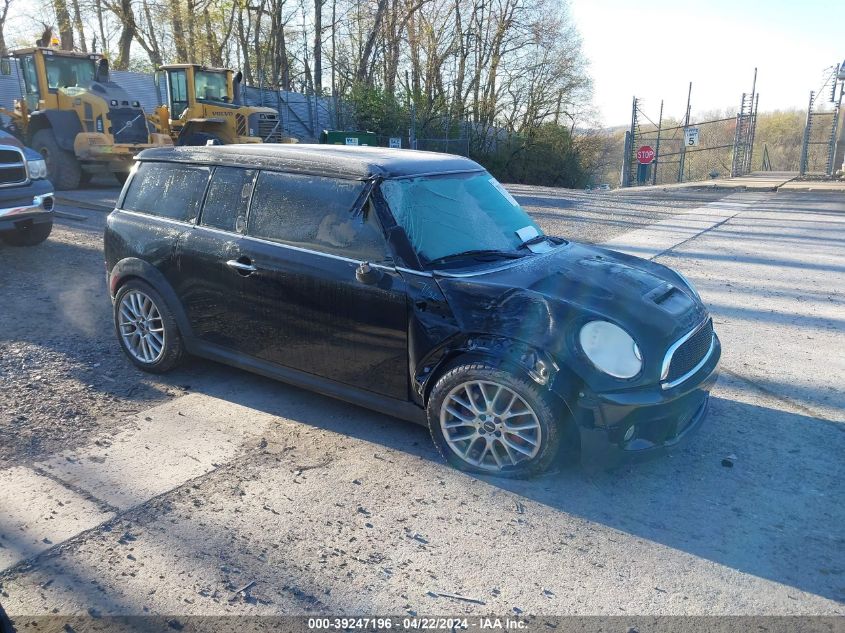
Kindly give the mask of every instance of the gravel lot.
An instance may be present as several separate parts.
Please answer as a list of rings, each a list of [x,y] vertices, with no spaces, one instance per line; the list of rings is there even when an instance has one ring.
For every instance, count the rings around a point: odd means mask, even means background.
[[[542,227],[545,232],[584,242],[595,243],[603,242],[619,235],[724,197],[725,192],[716,190],[702,191],[671,191],[654,193],[628,192],[624,194],[599,192],[591,192],[521,185],[507,185],[509,189],[524,207]]]
[[[123,417],[180,394],[215,368],[212,363],[194,362],[163,379],[140,372],[127,362],[114,339],[109,299],[105,284],[102,251],[102,235],[105,213],[67,207],[63,209],[89,218],[83,222],[59,220],[47,242],[35,248],[0,247],[0,296],[0,437],[0,468],[16,463],[33,460],[86,441],[98,433],[118,425]]]
[[[91,210],[82,224],[63,221],[47,244],[30,250],[0,249],[4,305],[0,309],[0,437],[0,525],[0,560],[20,561],[0,566],[0,601],[14,619],[47,614],[159,614],[186,615],[334,614],[576,614],[845,615],[844,429],[842,292],[845,208],[840,197],[765,194],[733,217],[659,257],[690,275],[710,305],[725,349],[707,423],[689,446],[647,463],[593,475],[572,467],[520,482],[468,476],[443,464],[423,428],[198,359],[161,379],[137,372],[122,356],[114,339],[99,250],[104,214]],[[621,232],[706,203],[719,194],[614,196],[533,189],[522,199],[548,231],[587,241],[605,241]]]

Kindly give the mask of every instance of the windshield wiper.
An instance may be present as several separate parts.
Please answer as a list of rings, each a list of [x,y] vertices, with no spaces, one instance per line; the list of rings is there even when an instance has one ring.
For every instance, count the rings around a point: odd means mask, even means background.
[[[529,246],[533,245],[547,241],[550,241],[550,238],[546,235],[537,235],[525,241],[518,246],[518,248],[525,248]]]
[[[496,256],[511,259],[521,258],[523,254],[510,251],[505,251],[493,249],[473,249],[440,257],[430,261],[429,264],[441,264],[456,259],[480,256]]]

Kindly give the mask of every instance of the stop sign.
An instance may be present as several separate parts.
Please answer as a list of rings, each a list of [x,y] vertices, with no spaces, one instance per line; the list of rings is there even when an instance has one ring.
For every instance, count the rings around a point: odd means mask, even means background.
[[[654,149],[650,146],[645,145],[640,147],[637,151],[636,155],[637,159],[640,164],[648,164],[652,163],[655,157],[655,153]]]

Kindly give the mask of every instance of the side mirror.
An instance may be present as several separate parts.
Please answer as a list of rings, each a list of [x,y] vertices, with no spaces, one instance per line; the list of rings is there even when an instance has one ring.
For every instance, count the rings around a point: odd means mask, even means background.
[[[356,278],[358,282],[369,285],[372,285],[378,282],[381,277],[381,272],[371,266],[369,262],[362,262],[356,270]]]

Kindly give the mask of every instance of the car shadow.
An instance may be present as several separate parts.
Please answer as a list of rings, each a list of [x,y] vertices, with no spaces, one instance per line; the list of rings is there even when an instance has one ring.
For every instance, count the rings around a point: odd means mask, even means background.
[[[664,457],[591,475],[574,464],[562,464],[551,472],[529,481],[463,474],[544,505],[566,515],[572,515],[746,573],[835,600],[845,600],[845,498],[841,484],[845,473],[840,456],[845,452],[845,437],[841,425],[777,408],[777,403],[740,380],[723,377],[714,395],[708,419],[687,448],[675,450]],[[302,390],[238,371],[231,381],[202,391],[206,394],[260,410],[270,414],[407,453],[425,461],[443,462],[432,444],[427,429]]]

